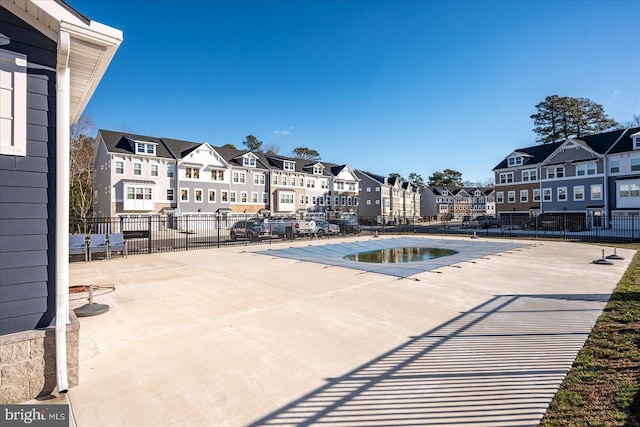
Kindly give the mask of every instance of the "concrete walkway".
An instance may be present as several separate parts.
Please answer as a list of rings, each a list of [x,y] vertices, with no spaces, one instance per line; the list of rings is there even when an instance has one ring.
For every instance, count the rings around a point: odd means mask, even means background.
[[[116,291],[95,297],[97,302],[111,305],[109,313],[81,320],[80,384],[68,393],[79,426],[156,426],[329,425],[345,426],[406,425],[536,425],[544,412],[633,255],[633,251],[617,250],[626,259],[608,267],[590,263],[601,255],[601,247],[561,242],[522,242],[525,246],[403,278],[253,253],[267,248],[258,246],[132,256],[127,259],[71,264],[71,285],[116,285]],[[283,243],[286,248],[332,244],[336,241]],[[72,308],[86,303],[82,300],[74,300]],[[371,240],[365,236],[349,242]],[[424,238],[435,244],[439,238]]]

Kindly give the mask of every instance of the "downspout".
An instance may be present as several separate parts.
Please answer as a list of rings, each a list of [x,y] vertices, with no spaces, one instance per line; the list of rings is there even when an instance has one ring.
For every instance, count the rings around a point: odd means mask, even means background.
[[[66,326],[69,321],[69,301],[68,296],[69,266],[68,262],[69,254],[68,246],[69,236],[69,193],[70,189],[69,176],[70,155],[69,151],[70,143],[70,73],[69,66],[70,44],[70,34],[66,31],[60,30],[59,34],[56,79],[56,193],[55,224],[56,228],[55,277],[56,306],[55,329],[56,357],[56,380],[59,394],[68,392]]]

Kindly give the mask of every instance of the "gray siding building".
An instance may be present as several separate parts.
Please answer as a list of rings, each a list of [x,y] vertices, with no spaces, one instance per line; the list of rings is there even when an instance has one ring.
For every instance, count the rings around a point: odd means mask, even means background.
[[[68,290],[69,284],[68,256],[69,234],[69,126],[78,120],[112,58],[122,39],[121,31],[92,22],[61,1],[41,1],[27,0],[19,2],[8,0],[0,2],[0,114],[0,350],[3,375],[0,385],[0,404],[15,403],[51,393],[54,388],[64,392],[77,382],[78,329],[69,310]],[[5,367],[16,363],[24,374],[16,378],[4,375]],[[37,368],[55,359],[55,373]],[[22,345],[31,349],[28,355],[15,350],[15,345]],[[81,67],[87,72],[75,73],[70,64]],[[74,354],[75,364],[68,364],[67,353]]]

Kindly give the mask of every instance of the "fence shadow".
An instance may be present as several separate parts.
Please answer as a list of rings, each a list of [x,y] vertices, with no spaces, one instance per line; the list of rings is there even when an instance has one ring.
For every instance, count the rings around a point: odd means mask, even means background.
[[[459,425],[490,426],[537,425],[544,413],[609,298],[608,294],[546,295],[500,295],[419,336],[340,377],[327,379],[327,384],[254,422],[250,426],[300,426],[315,425],[348,426],[441,426]]]

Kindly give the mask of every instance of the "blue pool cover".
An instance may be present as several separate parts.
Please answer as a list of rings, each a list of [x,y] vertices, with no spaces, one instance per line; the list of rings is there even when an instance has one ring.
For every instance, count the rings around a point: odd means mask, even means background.
[[[407,277],[427,271],[467,261],[526,246],[525,244],[506,242],[471,240],[448,240],[407,237],[380,239],[373,238],[367,241],[329,244],[323,245],[282,249],[273,249],[255,252],[260,254],[349,268],[399,277]],[[456,254],[428,260],[405,263],[380,264],[376,263],[367,263],[345,260],[345,256],[357,253],[382,249],[401,248],[407,247],[422,247],[450,249],[459,252]]]

